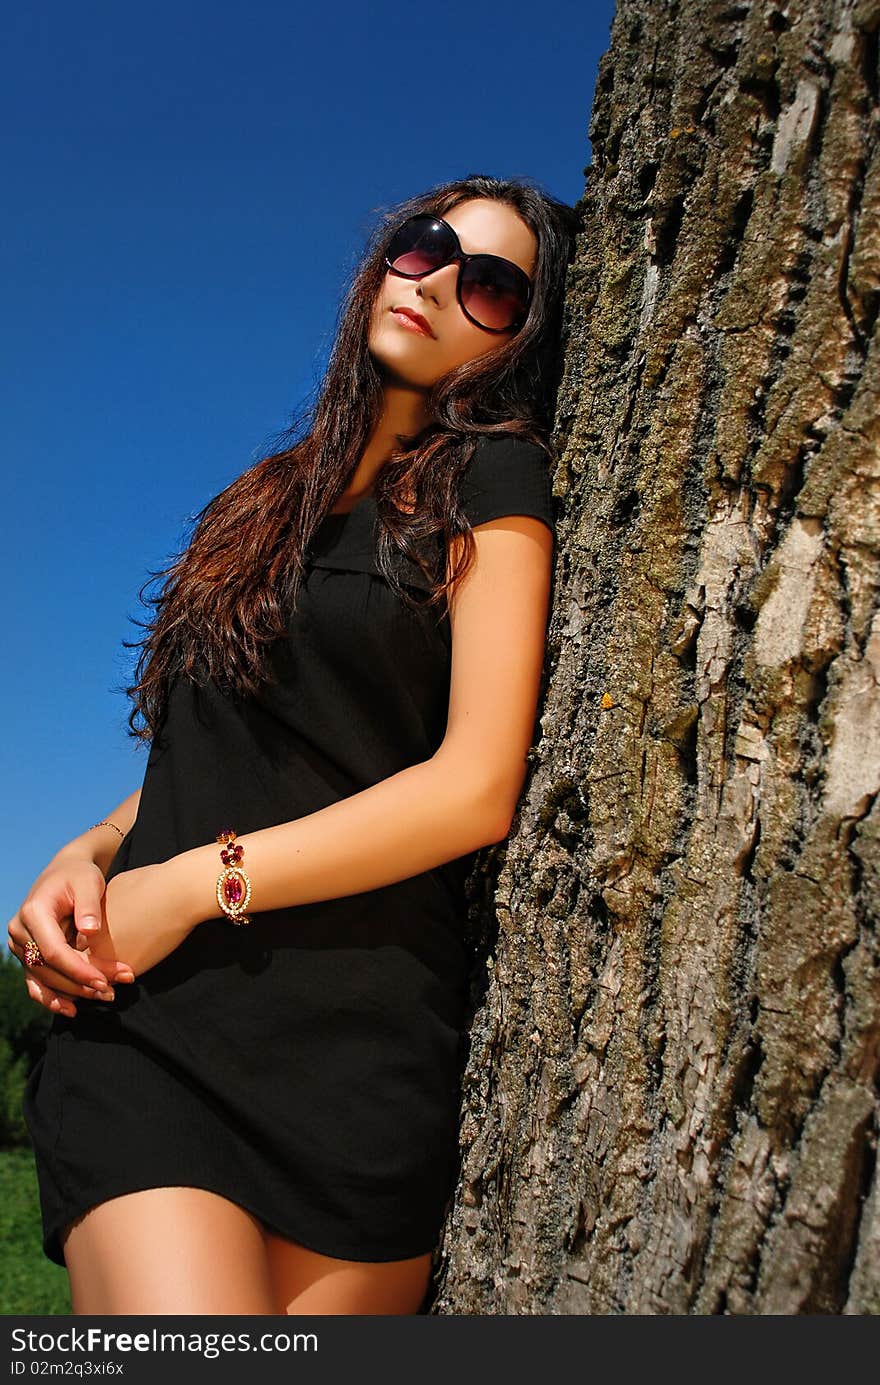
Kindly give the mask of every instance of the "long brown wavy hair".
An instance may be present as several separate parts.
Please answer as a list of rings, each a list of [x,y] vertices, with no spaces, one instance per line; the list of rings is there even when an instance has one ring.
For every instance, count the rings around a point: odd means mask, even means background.
[[[140,641],[122,641],[127,648],[141,648],[133,683],[124,690],[134,703],[128,719],[131,737],[149,743],[163,722],[173,681],[181,675],[197,680],[205,675],[233,696],[253,696],[271,675],[268,649],[287,630],[313,534],[347,487],[381,414],[383,377],[368,348],[370,313],[386,272],[384,251],[401,220],[423,212],[442,216],[464,200],[484,197],[509,204],[533,231],[538,245],[529,313],[523,326],[500,347],[447,373],[425,395],[429,426],[402,441],[378,473],[372,493],[381,525],[376,559],[384,576],[406,602],[415,599],[400,587],[392,562],[396,551],[426,571],[425,541],[433,537],[436,554],[458,535],[465,537],[453,569],[447,573],[434,563],[426,605],[438,604],[471,564],[474,548],[470,527],[458,504],[458,483],[480,437],[500,432],[517,435],[546,448],[561,366],[560,342],[566,271],[574,250],[577,212],[525,179],[499,180],[482,174],[438,186],[381,213],[342,302],[335,342],[315,403],[273,440],[281,446],[243,472],[194,516],[195,526],[189,544],[167,568],[152,573],[140,591],[141,603],[155,607],[152,620],[135,622],[148,632]],[[157,579],[163,583],[157,596],[144,595]]]

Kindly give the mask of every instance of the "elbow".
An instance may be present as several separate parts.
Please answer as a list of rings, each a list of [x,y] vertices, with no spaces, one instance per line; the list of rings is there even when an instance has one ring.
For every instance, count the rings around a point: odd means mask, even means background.
[[[468,824],[467,835],[473,838],[472,850],[503,842],[510,834],[524,780],[524,774],[515,786],[508,780],[502,783],[496,776],[480,773],[471,756],[468,760],[444,752],[434,758],[442,776],[443,798],[462,822],[466,819]]]
[[[517,800],[511,801],[509,794],[499,790],[497,784],[481,791],[479,817],[482,826],[481,845],[487,846],[503,842],[509,836],[516,812]]]

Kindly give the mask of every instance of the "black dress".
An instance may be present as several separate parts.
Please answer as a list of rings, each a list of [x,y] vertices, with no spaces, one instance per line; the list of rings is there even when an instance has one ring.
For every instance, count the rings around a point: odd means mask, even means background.
[[[237,927],[222,917],[199,924],[176,950],[106,1002],[78,1000],[76,1017],[54,1016],[44,1052],[27,1081],[23,1110],[37,1161],[45,1255],[64,1265],[59,1234],[68,1223],[102,1200],[153,1186],[193,1186],[211,1190],[246,1208],[274,1232],[326,1255],[365,1262],[408,1258],[434,1249],[456,1181],[462,1021],[467,991],[463,883],[475,857],[470,855],[387,887],[292,908],[252,913],[250,926]],[[316,811],[432,756],[445,735],[452,653],[448,613],[411,611],[376,569],[376,503],[368,497],[346,515],[328,516],[316,535],[288,635],[272,654],[278,677],[257,699],[231,699],[208,680],[176,682],[161,735],[152,741],[136,821],[116,853],[107,877],[210,843],[229,824],[241,835]],[[533,445],[508,436],[481,441],[462,482],[461,501],[472,524],[515,513],[537,516],[554,529],[546,455]],[[415,565],[407,565],[408,581],[427,587]]]

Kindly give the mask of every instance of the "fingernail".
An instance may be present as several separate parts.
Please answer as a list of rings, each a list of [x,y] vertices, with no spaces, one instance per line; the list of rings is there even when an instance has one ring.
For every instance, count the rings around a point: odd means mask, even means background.
[[[100,925],[98,920],[92,917],[87,917],[82,919],[81,919],[78,925],[79,931],[94,931],[98,929]]]
[[[127,983],[133,982],[135,978],[133,973],[128,970],[121,970],[117,972],[117,980]]]

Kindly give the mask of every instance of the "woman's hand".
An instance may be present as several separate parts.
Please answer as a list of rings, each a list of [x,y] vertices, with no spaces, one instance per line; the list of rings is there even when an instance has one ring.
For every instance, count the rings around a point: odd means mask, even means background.
[[[89,939],[101,930],[105,877],[94,860],[86,856],[65,856],[58,854],[38,876],[21,906],[8,925],[8,948],[22,964],[28,993],[32,999],[51,1012],[73,1015],[76,1011],[70,997],[94,998],[108,994],[108,983],[129,982],[134,979],[131,967],[117,955],[105,963],[83,955]],[[29,940],[37,943],[45,961],[29,967],[24,961],[24,947]]]
[[[182,943],[194,927],[194,921],[185,914],[173,864],[178,858],[170,861],[123,871],[109,881],[103,894],[100,930],[89,937],[88,956],[95,965],[108,972],[121,955],[127,959],[135,975],[140,975],[161,961]]]

